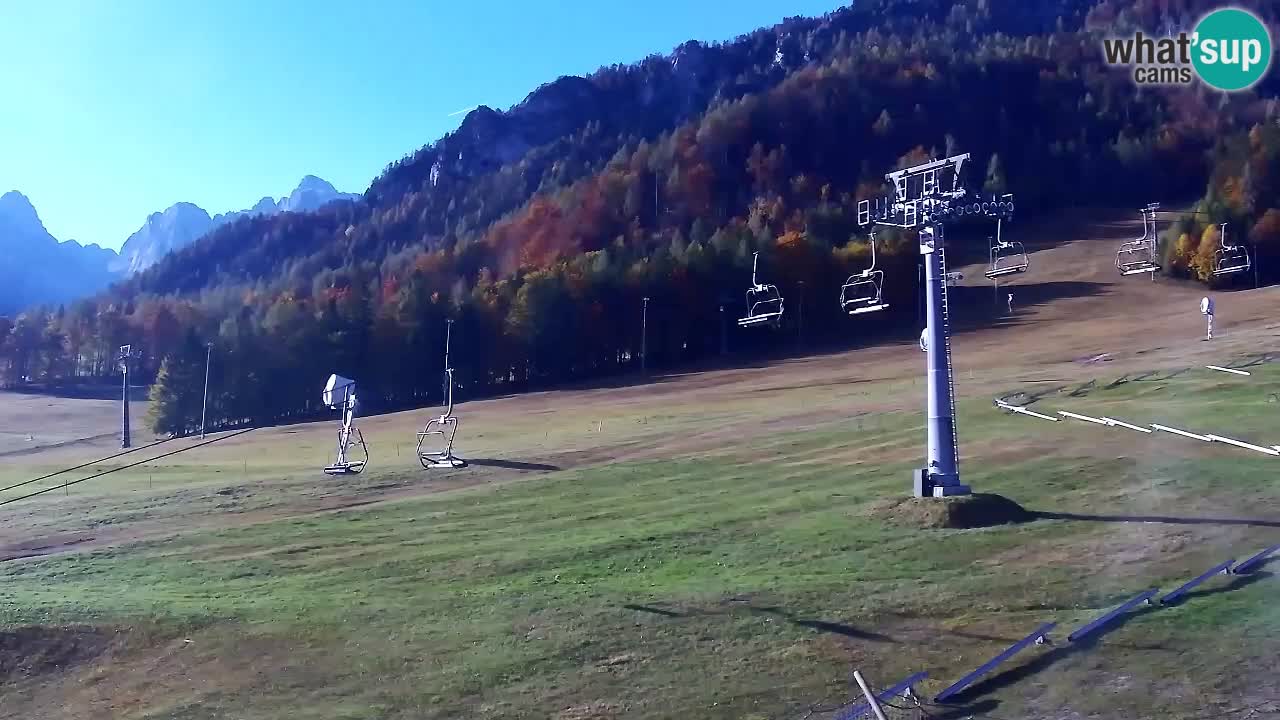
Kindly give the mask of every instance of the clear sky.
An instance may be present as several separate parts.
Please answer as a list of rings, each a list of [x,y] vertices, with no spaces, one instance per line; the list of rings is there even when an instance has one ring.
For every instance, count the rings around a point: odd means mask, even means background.
[[[0,193],[15,188],[29,197],[53,236],[116,248],[152,213],[179,201],[192,201],[212,213],[248,208],[264,195],[286,195],[306,173],[321,176],[343,191],[362,192],[386,165],[454,129],[464,116],[456,112],[481,103],[505,110],[537,86],[566,74],[587,74],[602,65],[636,61],[653,52],[666,53],[687,39],[726,40],[793,15],[818,15],[839,6],[838,0],[646,0],[641,2],[504,0],[216,0],[209,2],[166,0],[0,0]]]

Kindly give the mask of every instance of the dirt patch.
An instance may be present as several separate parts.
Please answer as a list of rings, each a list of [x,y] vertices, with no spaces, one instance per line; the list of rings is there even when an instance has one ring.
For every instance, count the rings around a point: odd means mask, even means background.
[[[944,498],[901,498],[874,504],[870,510],[870,514],[887,519],[893,524],[914,528],[939,529],[970,529],[1031,521],[1034,516],[1012,500],[996,494],[975,494],[967,496]]]
[[[4,546],[0,546],[0,562],[23,558],[40,556],[65,552],[75,547],[94,540],[93,536],[84,534],[68,533],[40,538]]]
[[[59,672],[91,662],[123,642],[126,633],[118,629],[107,629],[90,626],[29,626],[0,632],[0,678],[33,677]]]

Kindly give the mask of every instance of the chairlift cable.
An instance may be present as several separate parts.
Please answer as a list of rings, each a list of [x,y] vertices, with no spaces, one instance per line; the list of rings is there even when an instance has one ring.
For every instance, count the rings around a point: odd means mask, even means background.
[[[252,431],[257,428],[247,428],[221,437],[205,441],[186,447],[156,456],[100,472],[86,477],[15,498],[0,501],[0,506],[6,505],[47,493],[63,489],[69,486],[73,485],[165,458],[194,449],[235,437]]]
[[[145,445],[127,449],[109,456],[51,473],[32,479],[20,482],[0,489],[1,493],[69,472],[105,462],[137,451],[153,447],[176,439],[180,436],[174,436],[150,443]]]

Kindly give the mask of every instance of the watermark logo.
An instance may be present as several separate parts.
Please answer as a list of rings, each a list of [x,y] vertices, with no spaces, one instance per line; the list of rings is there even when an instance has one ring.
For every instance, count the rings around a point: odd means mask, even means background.
[[[1260,81],[1270,68],[1272,57],[1272,44],[1269,30],[1261,19],[1249,11],[1237,8],[1224,8],[1212,12],[1202,18],[1191,33],[1184,32],[1172,37],[1152,37],[1139,32],[1132,37],[1109,38],[1103,41],[1105,60],[1110,65],[1131,68],[1134,81],[1144,85],[1190,85],[1197,77],[1212,88],[1228,92],[1248,89]]]

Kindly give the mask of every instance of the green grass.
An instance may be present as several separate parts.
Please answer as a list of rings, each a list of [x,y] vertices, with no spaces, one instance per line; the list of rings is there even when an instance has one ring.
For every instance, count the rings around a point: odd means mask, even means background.
[[[352,511],[187,534],[179,539],[0,565],[0,622],[9,625],[77,622],[152,627],[189,636],[210,663],[253,641],[284,648],[288,657],[263,678],[158,713],[173,718],[545,717],[593,702],[624,717],[788,717],[851,695],[847,674],[858,665],[883,684],[911,671],[928,669],[934,692],[1043,621],[1059,620],[1064,630],[1152,584],[1168,588],[1221,560],[1275,542],[1276,528],[1056,520],[974,531],[912,530],[890,525],[868,511],[873,501],[905,493],[923,435],[918,414],[887,413],[832,424],[819,432],[777,434],[695,458],[611,464]],[[1238,450],[1203,455],[1193,440],[1135,435],[1127,453],[1101,446],[1118,432],[1001,415],[984,400],[963,400],[966,480],[980,490],[1002,492],[1033,509],[1091,515],[1257,516],[1275,502],[1275,459]],[[1139,614],[1086,651],[1069,652],[1019,681],[990,689],[1004,717],[1049,717],[1128,708],[1132,717],[1152,717],[1240,689],[1221,669],[1242,657],[1263,663],[1275,649],[1274,581],[1265,577],[1227,592],[1194,596],[1178,607]],[[1096,388],[1079,397],[1046,396],[1042,406],[1160,422],[1264,440],[1280,410],[1265,394],[1280,390],[1280,375],[1267,368],[1245,383],[1193,376]],[[156,482],[177,486],[200,469],[157,473]],[[681,427],[706,427],[684,416]],[[118,519],[119,507],[97,511]]]

